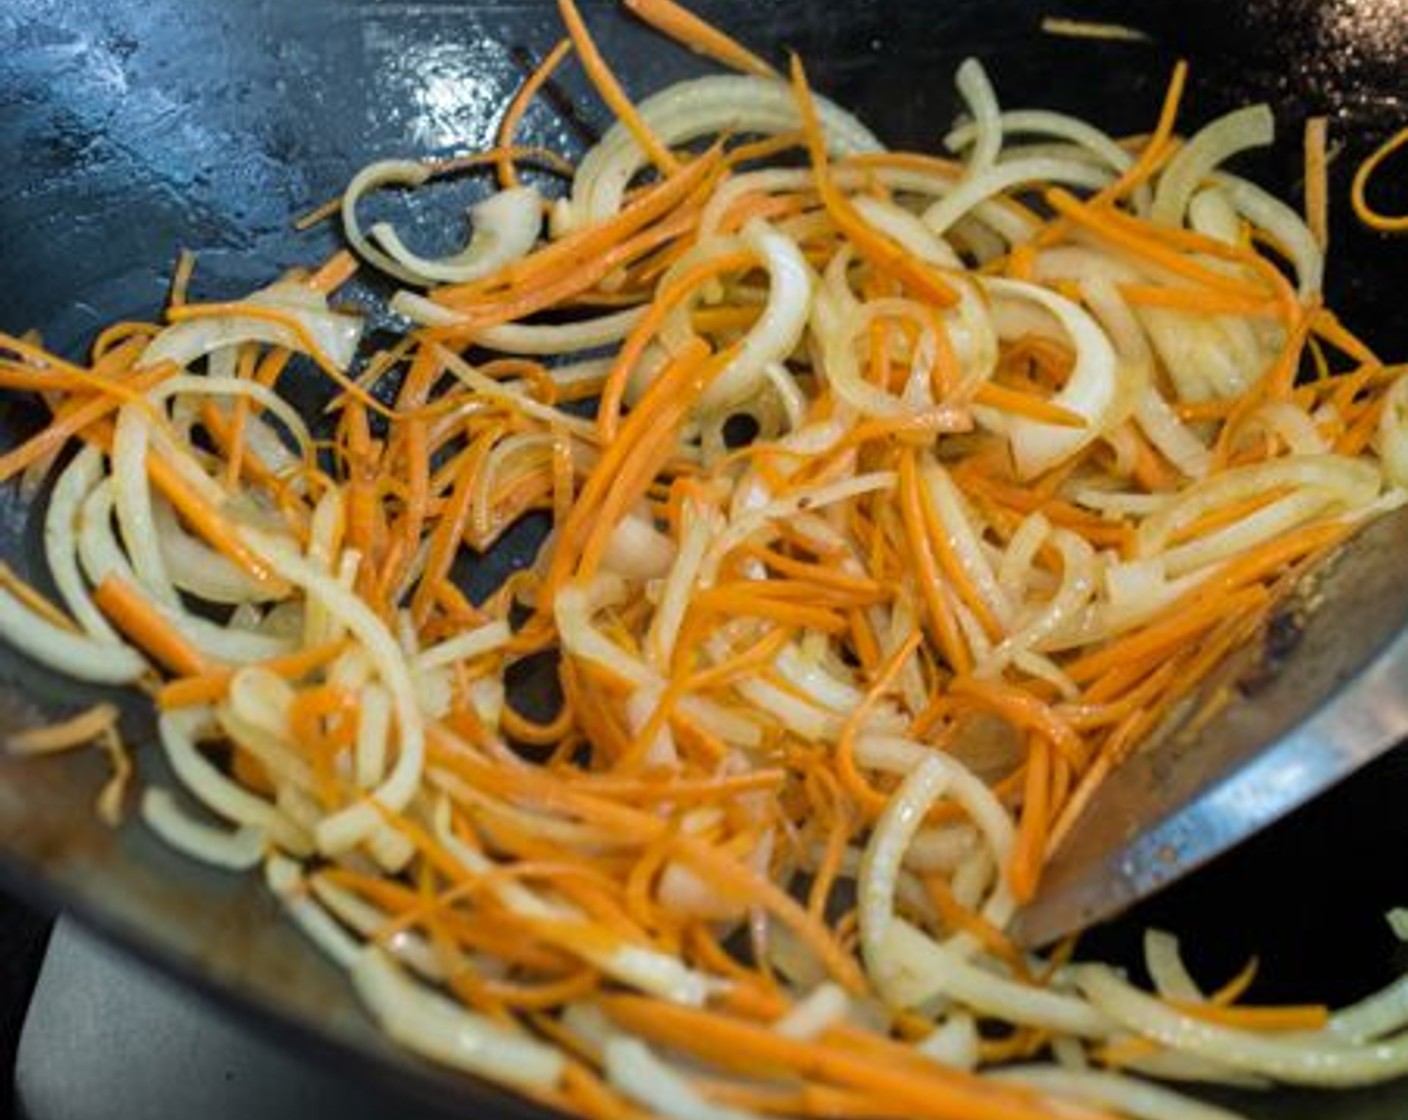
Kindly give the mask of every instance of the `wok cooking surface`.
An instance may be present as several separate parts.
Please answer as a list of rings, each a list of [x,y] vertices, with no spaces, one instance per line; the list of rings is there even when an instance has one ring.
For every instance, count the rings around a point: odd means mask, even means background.
[[[59,351],[78,354],[104,322],[156,314],[179,248],[198,253],[195,298],[239,295],[291,265],[319,260],[337,244],[330,226],[295,234],[289,220],[336,193],[365,161],[397,155],[445,155],[484,146],[513,87],[560,34],[553,5],[539,0],[375,2],[249,0],[9,0],[0,9],[0,251],[0,328],[38,327]],[[1288,201],[1300,197],[1299,131],[1307,114],[1328,112],[1339,153],[1333,168],[1329,297],[1348,323],[1388,355],[1408,353],[1408,317],[1401,314],[1406,246],[1356,228],[1347,211],[1348,169],[1408,116],[1399,91],[1408,89],[1408,4],[1401,0],[1102,3],[752,0],[749,4],[714,1],[697,8],[762,52],[801,51],[816,86],[855,112],[889,143],[933,150],[953,115],[952,70],[970,53],[987,63],[1004,105],[1053,107],[1085,116],[1114,133],[1145,131],[1154,118],[1172,60],[1185,55],[1194,65],[1184,121],[1191,124],[1253,99],[1271,102],[1283,137],[1273,153],[1242,166]],[[432,1069],[396,1051],[371,1028],[338,973],[287,925],[257,879],[218,874],[167,850],[136,824],[110,833],[90,813],[104,774],[102,759],[88,755],[32,764],[0,759],[0,844],[7,876],[46,905],[62,907],[230,1006],[303,1056],[407,1094],[419,1105],[525,1117],[542,1113],[510,1095]],[[1086,942],[1086,953],[1132,960],[1141,928],[1151,922],[1183,933],[1195,971],[1215,984],[1258,952],[1265,968],[1252,997],[1349,1001],[1402,969],[1381,912],[1408,899],[1407,759],[1401,750],[1281,827]],[[634,92],[709,69],[621,16],[611,3],[584,3],[586,18]],[[97,697],[0,649],[0,728],[49,720]],[[1251,1115],[1369,1120],[1408,1115],[1408,1083],[1347,1095],[1274,1094],[1235,1102]],[[607,117],[569,66],[550,106],[536,105],[527,119],[528,140],[579,153]],[[37,517],[9,486],[0,492],[0,555],[23,573],[38,575]],[[478,187],[466,180],[406,218],[427,243],[459,237],[461,205]],[[1041,34],[1045,15],[1132,24],[1152,35],[1152,43],[1094,42]],[[10,397],[0,403],[0,446],[13,441],[37,416]],[[140,743],[151,731],[143,703],[128,702],[128,739]],[[161,773],[153,751],[140,752],[140,770]]]

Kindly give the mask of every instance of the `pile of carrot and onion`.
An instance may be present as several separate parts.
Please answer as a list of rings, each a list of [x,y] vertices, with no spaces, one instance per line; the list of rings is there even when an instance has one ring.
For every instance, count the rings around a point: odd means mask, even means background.
[[[1253,639],[1303,575],[1408,492],[1408,383],[1323,306],[1325,140],[1308,137],[1306,216],[1224,166],[1274,139],[1270,109],[1251,105],[1180,135],[1181,64],[1150,134],[1122,140],[1053,109],[1004,109],[976,60],[956,72],[964,113],[939,155],[887,149],[860,121],[810,88],[800,61],[782,72],[667,0],[635,0],[636,13],[732,70],[629,100],[570,0],[560,0],[567,34],[508,105],[494,150],[454,162],[380,161],[357,174],[336,206],[351,250],[230,303],[191,303],[185,257],[161,323],[119,322],[100,334],[86,363],[64,360],[31,336],[0,336],[0,387],[43,400],[48,425],[0,455],[0,479],[50,488],[42,530],[52,595],[8,572],[0,583],[0,635],[37,661],[75,679],[150,692],[172,785],[143,784],[140,818],[176,849],[226,869],[260,869],[292,920],[347,972],[374,1019],[406,1047],[586,1118],[720,1120],[767,1116],[988,1120],[1229,1117],[1158,1082],[1356,1085],[1408,1073],[1408,979],[1344,1010],[1245,1003],[1250,972],[1215,991],[1199,986],[1167,934],[1147,937],[1148,990],[1110,967],[1021,949],[1005,929],[1106,774],[1192,707],[1213,670]],[[490,181],[461,252],[427,258],[387,224],[363,225],[368,194],[476,172]],[[568,61],[583,68],[617,121],[578,162],[517,144],[517,124],[544,83]],[[405,333],[374,352],[338,292],[358,271],[390,278]],[[14,741],[32,753],[113,739],[117,708],[106,704]],[[483,598],[468,595],[465,572],[531,539],[530,555]],[[325,411],[303,415],[281,393],[315,375],[327,386]]]

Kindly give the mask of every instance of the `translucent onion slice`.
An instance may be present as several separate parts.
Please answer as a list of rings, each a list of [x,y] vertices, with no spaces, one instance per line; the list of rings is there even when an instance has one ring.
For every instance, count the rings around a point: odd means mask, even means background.
[[[939,1063],[959,1069],[974,1070],[980,1061],[979,1037],[974,1017],[965,1011],[954,1011],[927,1037],[915,1047],[918,1052]]]
[[[45,556],[52,579],[69,613],[91,637],[120,647],[126,645],[93,601],[82,576],[78,556],[78,521],[83,504],[104,473],[103,456],[96,446],[88,445],[82,449],[60,475],[52,490],[45,514],[44,533]]]
[[[1234,110],[1203,127],[1174,155],[1160,176],[1156,187],[1150,215],[1153,221],[1162,225],[1183,225],[1189,200],[1214,170],[1230,157],[1244,150],[1267,146],[1275,139],[1275,120],[1270,108],[1263,103]]]
[[[1231,468],[1188,488],[1140,525],[1136,541],[1136,555],[1153,556],[1164,548],[1170,536],[1188,527],[1205,514],[1228,504],[1285,486],[1320,489],[1346,509],[1355,509],[1369,502],[1378,494],[1381,482],[1378,470],[1370,463],[1335,455],[1293,456],[1273,461]]]
[[[890,927],[895,918],[894,910],[896,883],[906,850],[929,810],[940,798],[951,781],[951,769],[937,754],[924,759],[910,772],[886,804],[865,847],[858,878],[858,910],[861,949],[868,973],[880,993],[893,1003],[903,1000],[902,977],[889,972],[886,952]]]
[[[1085,149],[1116,172],[1122,172],[1132,164],[1134,158],[1108,134],[1084,121],[1066,114],[1045,110],[1014,110],[1001,113],[998,122],[1002,136],[1031,135],[1057,137]],[[949,132],[942,143],[951,151],[961,152],[973,144],[978,134],[978,127],[975,119],[960,125]]]
[[[1408,1074],[1408,1036],[1400,1035],[1382,1042],[1357,1045],[1323,1031],[1279,1037],[1225,1026],[1183,1012],[1133,987],[1105,965],[1082,965],[1071,970],[1076,983],[1094,1005],[1124,1028],[1174,1049],[1291,1084],[1337,1087],[1372,1084]]]
[[[406,661],[384,623],[356,594],[298,554],[284,541],[256,530],[242,529],[242,538],[279,577],[302,589],[310,599],[315,599],[362,645],[391,695],[396,718],[397,757],[386,780],[374,792],[375,799],[390,811],[402,811],[419,790],[424,754],[424,723]],[[383,820],[378,809],[363,801],[327,817],[317,828],[319,849],[326,855],[346,851],[378,829]]]
[[[543,1089],[556,1086],[567,1064],[562,1051],[462,1007],[406,976],[380,949],[370,945],[357,953],[349,971],[353,984],[373,1016],[390,1037],[415,1052],[433,1060],[503,1084]]]
[[[256,867],[264,856],[265,834],[261,829],[247,826],[231,832],[197,820],[181,809],[171,791],[160,787],[148,787],[143,794],[140,811],[144,823],[171,847],[201,862],[227,870],[240,871]]]
[[[1376,445],[1385,475],[1399,488],[1408,488],[1408,377],[1400,377],[1387,392],[1378,425]]]
[[[788,357],[796,347],[807,324],[812,290],[812,272],[796,244],[761,220],[753,219],[743,229],[743,239],[762,261],[769,277],[769,296],[761,316],[743,339],[735,356],[706,388],[699,401],[698,410],[702,412],[720,411],[756,395],[765,378],[765,366]]]
[[[1219,173],[1214,180],[1229,193],[1231,205],[1254,225],[1267,232],[1287,255],[1296,271],[1298,297],[1308,302],[1319,294],[1323,286],[1324,252],[1302,217],[1293,209],[1260,187],[1242,178]]]
[[[297,333],[278,323],[259,318],[233,314],[187,320],[168,327],[155,337],[142,355],[142,365],[150,368],[168,360],[182,369],[214,351],[254,341],[303,353],[307,349]],[[353,361],[362,327],[359,317],[330,311],[325,296],[301,283],[282,281],[244,297],[246,302],[282,312],[296,319],[309,338],[339,368],[346,369]]]
[[[1022,185],[1056,183],[1087,189],[1096,190],[1108,184],[1113,177],[1109,171],[1079,158],[1062,159],[1034,157],[1018,161],[1000,163],[986,169],[961,183],[929,207],[923,215],[924,223],[935,233],[942,234],[979,205]]]
[[[465,283],[488,276],[529,253],[537,241],[542,224],[542,200],[535,188],[523,186],[499,191],[469,207],[469,218],[473,232],[468,245],[459,252],[440,258],[426,258],[411,251],[389,223],[377,223],[369,228],[369,236],[404,270],[402,277],[410,276],[423,285],[435,283]]]
[[[1084,428],[1063,427],[1004,414],[989,408],[973,409],[982,424],[1007,435],[1019,478],[1030,479],[1067,458],[1101,435],[1117,395],[1115,354],[1108,337],[1092,317],[1076,304],[1035,284],[987,277],[982,284],[993,297],[1035,304],[1053,316],[1067,334],[1077,356],[1066,384],[1054,398],[1054,403],[1085,418]]]
[[[801,120],[791,89],[786,82],[749,76],[721,75],[677,83],[641,101],[637,106],[640,117],[665,146],[674,147],[705,136],[720,134],[774,134],[800,130]],[[568,216],[561,231],[606,220],[619,211],[627,186],[646,163],[646,156],[626,127],[618,121],[579,163]],[[882,150],[882,144],[853,116],[822,96],[814,97],[830,154],[837,157]]]
[[[196,737],[211,727],[209,710],[201,708],[163,712],[158,720],[158,734],[167,759],[183,788],[211,812],[235,824],[259,829],[277,846],[296,855],[309,855],[311,848],[308,836],[270,801],[250,791],[221,772],[198,748]]]
[[[1143,944],[1145,965],[1156,990],[1162,998],[1202,1003],[1206,1000],[1206,996],[1188,971],[1182,958],[1178,937],[1164,931],[1149,928],[1145,931]]]
[[[657,1115],[673,1120],[760,1120],[758,1114],[708,1101],[697,1092],[687,1079],[660,1058],[640,1040],[613,1032],[604,1043],[604,1067],[609,1083],[626,1097]]]
[[[889,924],[882,953],[886,968],[894,973],[894,991],[906,1007],[917,1007],[941,998],[955,1001],[984,1016],[1085,1038],[1106,1038],[1115,1027],[1112,1019],[1077,996],[1049,988],[1041,988],[1011,980],[964,958],[950,946],[941,945],[904,918],[896,918]]]
[[[1133,1120],[1244,1120],[1239,1114],[1137,1079],[1106,1071],[1065,1069],[1050,1065],[1020,1065],[999,1070],[992,1075],[997,1079],[1027,1086],[1054,1100],[1065,1101],[1100,1109],[1114,1109]]]

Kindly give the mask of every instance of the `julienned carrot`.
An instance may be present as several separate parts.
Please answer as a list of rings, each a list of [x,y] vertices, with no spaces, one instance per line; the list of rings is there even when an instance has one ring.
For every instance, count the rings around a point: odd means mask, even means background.
[[[1028,1091],[984,1081],[936,1063],[928,1076],[857,1057],[822,1041],[808,1042],[786,1038],[767,1028],[710,1011],[682,1007],[634,996],[601,996],[596,1003],[618,1025],[649,1040],[684,1051],[729,1071],[790,1074],[867,1092],[913,1110],[911,1115],[936,1120],[1051,1120],[1055,1113]]]
[[[493,293],[540,285],[541,274],[559,274],[582,266],[678,209],[718,168],[721,158],[718,147],[689,162],[680,173],[648,188],[628,201],[620,213],[602,223],[576,230],[535,251],[523,260],[509,264],[498,275],[478,281],[443,286],[431,293],[434,300],[452,307],[481,301]]]
[[[836,772],[841,784],[865,813],[872,818],[879,815],[889,800],[874,790],[861,775],[855,763],[854,754],[855,740],[872,710],[891,688],[922,642],[922,631],[916,629],[888,655],[870,683],[862,700],[848,717],[837,740],[835,751]]]
[[[1051,705],[1045,703],[1027,691],[999,680],[990,680],[962,674],[950,682],[950,691],[962,702],[1000,715],[1014,726],[1041,736],[1059,750],[1078,768],[1082,767],[1088,753],[1088,746]]]
[[[959,673],[969,671],[973,664],[971,652],[961,633],[932,549],[931,540],[924,519],[919,479],[912,455],[901,455],[899,497],[901,523],[934,636],[948,663]]]
[[[1218,1025],[1253,1031],[1292,1032],[1322,1030],[1329,1021],[1329,1011],[1324,1005],[1230,1006],[1171,999],[1166,1002],[1186,1015]]]
[[[1381,164],[1408,142],[1408,128],[1403,128],[1389,137],[1359,165],[1351,182],[1351,202],[1355,213],[1361,222],[1370,228],[1382,232],[1402,232],[1408,229],[1408,215],[1387,215],[1374,208],[1367,199],[1369,181]]]
[[[755,263],[754,255],[747,251],[738,251],[703,261],[683,273],[672,285],[657,292],[641,322],[634,327],[614,359],[603,386],[597,412],[598,429],[603,443],[608,443],[615,437],[628,379],[635,371],[645,349],[670,313],[678,307],[705,284],[729,272],[748,268]]]
[[[1303,136],[1304,180],[1304,212],[1306,223],[1319,248],[1325,250],[1329,243],[1328,199],[1329,195],[1327,142],[1328,118],[1321,114],[1307,118]]]
[[[496,165],[501,188],[516,187],[520,183],[516,167],[509,150],[513,147],[518,128],[527,109],[538,92],[551,78],[558,66],[572,49],[571,38],[564,38],[557,43],[542,60],[520,87],[506,108],[498,129],[498,146],[505,153]]]
[[[77,401],[58,412],[47,426],[34,436],[0,456],[0,485],[31,464],[50,455],[129,401],[129,394],[137,395],[175,373],[175,367],[168,363],[138,371],[120,383],[124,391],[122,395],[101,393]],[[139,359],[141,345],[127,348],[127,366]],[[104,372],[103,377],[111,377],[110,373]]]
[[[334,254],[317,269],[309,278],[307,283],[313,290],[325,293],[334,291],[351,279],[359,267],[356,257],[349,251],[344,249]]]
[[[1007,870],[1007,878],[1015,899],[1024,904],[1034,895],[1045,859],[1051,821],[1054,815],[1051,785],[1052,771],[1051,747],[1042,735],[1028,734],[1027,741],[1026,769],[1022,807],[1018,825],[1017,838]]]
[[[639,497],[648,479],[631,478],[628,492],[618,479],[618,475],[634,451],[637,463],[649,461],[651,451],[644,456],[635,449],[652,430],[658,440],[661,430],[673,439],[673,428],[667,421],[671,413],[682,414],[689,398],[702,388],[697,379],[708,352],[707,344],[694,339],[651,386],[630,414],[618,437],[609,445],[584,485],[569,519],[559,530],[559,541],[548,578],[549,587],[559,584],[579,561],[589,538],[595,533],[602,539],[597,551],[606,544],[602,534],[614,530],[614,524],[601,531],[596,515],[613,487],[619,493],[633,492],[632,501]]]
[[[316,341],[296,315],[278,308],[248,302],[232,301],[226,302],[191,304],[168,308],[167,317],[173,323],[205,318],[242,317],[272,323],[289,332],[296,341],[296,346],[309,356],[324,374],[339,386],[346,395],[358,400],[371,411],[389,420],[398,420],[407,418],[387,406],[352,379],[336,364]],[[425,411],[433,416],[443,411],[443,405],[427,405]]]
[[[979,386],[972,397],[975,403],[989,406],[1046,424],[1077,429],[1086,427],[1088,422],[1085,416],[1067,409],[1055,402],[990,381]]]
[[[93,596],[95,603],[128,640],[142,649],[167,670],[181,676],[208,676],[216,672],[216,666],[202,654],[169,622],[149,599],[121,577],[109,575],[96,588]]]
[[[798,105],[818,191],[829,214],[839,230],[853,242],[859,252],[876,267],[898,279],[916,294],[936,306],[947,307],[957,302],[957,293],[933,269],[902,248],[883,233],[871,227],[834,183],[831,173],[826,141],[801,61],[793,55],[791,70],[791,83]]]
[[[680,162],[655,135],[636,110],[598,50],[573,0],[559,0],[558,6],[560,15],[576,47],[578,56],[591,81],[616,118],[629,130],[632,136],[662,173],[671,174],[680,170]]]
[[[1087,202],[1080,202],[1063,189],[1053,188],[1047,195],[1049,203],[1056,212],[1077,226],[1123,250],[1144,258],[1164,269],[1203,286],[1217,293],[1264,303],[1267,294],[1244,280],[1215,271],[1199,263],[1181,251],[1166,244],[1160,236],[1155,236],[1155,227],[1142,222],[1137,226],[1119,221],[1112,211],[1101,209]]]
[[[1096,197],[1098,203],[1107,204],[1122,198],[1139,185],[1149,180],[1161,163],[1169,154],[1188,73],[1188,63],[1180,59],[1174,66],[1165,94],[1155,129],[1143,146],[1136,161],[1110,185],[1099,192]]]
[[[803,128],[690,156],[652,135],[600,57],[572,0],[562,0],[569,33],[528,77],[503,115],[498,147],[432,169],[496,168],[506,186],[533,151],[510,146],[522,112],[571,49],[656,163],[603,221],[572,210],[530,254],[477,281],[429,289],[455,322],[415,330],[371,357],[354,379],[338,370],[331,438],[295,464],[247,423],[256,406],[178,398],[167,412],[142,397],[135,362],[161,327],[130,321],[102,331],[87,368],[49,356],[33,339],[0,337],[0,385],[40,392],[56,421],[29,454],[47,467],[82,409],[79,439],[110,452],[118,404],[152,409],[151,483],[192,534],[261,581],[255,602],[236,605],[230,624],[267,636],[335,632],[340,620],[264,572],[242,526],[274,523],[381,621],[406,661],[425,720],[425,766],[408,808],[393,812],[361,770],[390,775],[405,762],[399,707],[380,741],[353,702],[373,670],[357,639],[302,646],[254,667],[277,676],[278,741],[232,739],[226,775],[295,817],[362,804],[377,813],[376,860],[408,863],[385,876],[366,858],[310,873],[317,889],[339,888],[381,915],[367,942],[425,950],[447,978],[442,993],[498,1022],[572,1049],[565,1075],[535,1100],[606,1120],[641,1120],[558,1011],[594,1000],[671,1062],[679,1052],[774,1083],[679,1070],[706,1100],[767,1113],[992,1120],[1057,1116],[1042,1099],[944,1069],[913,1047],[934,1025],[926,1013],[892,1008],[873,1026],[851,898],[858,856],[900,779],[858,767],[855,742],[880,728],[961,760],[990,725],[1012,741],[991,793],[1014,817],[1015,843],[1002,874],[1018,900],[1036,890],[1046,861],[1107,775],[1177,714],[1304,572],[1350,531],[1336,519],[1296,529],[1211,567],[1195,592],[1098,641],[1082,634],[1120,618],[1102,581],[1060,631],[1009,658],[1001,644],[1055,601],[1062,561],[1051,526],[1132,560],[1144,512],[1190,483],[1120,408],[1100,438],[1030,482],[1014,478],[1005,437],[972,421],[979,405],[1038,424],[1079,429],[1087,420],[1059,403],[1079,354],[1034,322],[1022,337],[986,299],[951,308],[958,278],[1006,275],[1079,301],[1077,281],[1051,278],[1046,250],[1067,238],[1087,253],[1148,264],[1150,276],[1118,287],[1133,307],[1237,320],[1270,367],[1245,393],[1172,406],[1214,450],[1212,472],[1286,451],[1254,427],[1265,402],[1297,410],[1337,452],[1366,455],[1398,376],[1312,299],[1302,307],[1262,230],[1234,244],[1144,221],[1126,197],[1151,183],[1180,143],[1172,134],[1186,68],[1175,69],[1157,126],[1129,170],[1092,198],[1055,193],[1053,220],[1010,193],[988,205],[1039,234],[979,266],[933,267],[900,246],[912,194],[942,194],[963,168],[911,152],[831,158],[800,63],[791,76]],[[768,367],[768,393],[738,406],[761,430],[749,446],[719,452],[698,400],[773,309],[756,261],[733,234],[754,218],[792,239],[818,281],[800,343]],[[949,798],[926,814],[896,905],[936,937],[961,932],[1023,984],[1056,984],[1062,953],[1033,963],[956,891],[944,845],[966,810]],[[139,587],[107,581],[96,600],[121,631],[177,677],[157,693],[163,710],[224,704],[237,667],[212,663]],[[490,327],[545,315],[553,323],[616,308],[640,308],[641,321],[607,357],[469,353]],[[234,376],[277,391],[295,353],[328,365],[298,314],[246,302],[188,305],[181,266],[168,319],[255,317],[282,328],[284,345],[243,344]],[[857,416],[831,384],[829,334],[855,304],[869,317],[854,339],[863,375],[902,404],[900,416]],[[461,561],[521,527],[529,510],[547,511],[552,544],[485,596],[461,579]],[[1187,1013],[1250,1031],[1316,1029],[1324,1009],[1239,1007],[1245,976]],[[851,991],[865,1015],[834,1021],[805,1042],[780,1037],[775,1025],[823,974]],[[626,0],[635,12],[688,44],[761,74],[767,66],[666,0]],[[561,701],[545,721],[503,701],[509,669],[538,651],[556,662]],[[566,587],[610,589],[589,635],[631,661],[624,671],[555,626]],[[635,964],[708,987],[704,1010],[615,993]],[[422,651],[497,622],[513,622],[506,653],[421,670]],[[785,189],[744,189],[701,231],[724,179],[738,184],[804,146],[812,169]],[[925,472],[939,461],[961,492],[976,541],[956,542]],[[1023,1027],[978,1043],[982,1062],[1035,1055],[1052,1037]],[[1213,510],[1168,542],[1173,548],[1254,512],[1280,491]],[[807,496],[794,513],[739,541],[719,534],[769,503]],[[326,292],[348,279],[353,259],[344,253],[287,280]],[[699,569],[679,617],[654,625],[681,561]],[[625,387],[650,345],[667,355],[662,370],[628,408]],[[1004,589],[1000,606],[965,565],[975,542]],[[718,914],[747,915],[751,954],[726,941]],[[846,498],[832,488],[881,471],[896,485]],[[23,584],[14,592],[66,630],[78,625]],[[860,196],[888,205],[894,223],[866,221]],[[954,239],[960,253],[989,254],[980,235]],[[563,406],[600,395],[592,421]],[[1307,346],[1319,377],[1296,384]]]
[[[200,537],[234,562],[256,582],[270,588],[282,586],[265,563],[241,538],[233,522],[222,511],[212,508],[205,499],[155,447],[148,450],[146,466],[153,485]]]
[[[743,72],[769,78],[778,78],[776,69],[726,34],[671,0],[625,0],[625,6],[642,20],[689,49]]]
[[[566,258],[535,286],[522,285],[515,298],[490,302],[475,301],[473,297],[459,304],[460,322],[427,330],[427,337],[455,340],[473,339],[476,331],[524,318],[543,310],[567,304],[624,265],[639,259],[658,247],[684,235],[698,223],[698,208],[681,206],[651,227],[603,247],[601,252]],[[443,300],[448,304],[453,297],[446,295]],[[674,179],[684,179],[683,172]]]
[[[1128,283],[1119,286],[1119,292],[1131,306],[1164,308],[1206,315],[1238,315],[1251,318],[1275,317],[1280,309],[1276,301],[1269,299],[1256,299],[1200,289],[1151,284]]]

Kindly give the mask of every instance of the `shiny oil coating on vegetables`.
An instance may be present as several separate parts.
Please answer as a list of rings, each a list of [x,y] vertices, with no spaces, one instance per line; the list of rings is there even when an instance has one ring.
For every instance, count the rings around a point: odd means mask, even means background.
[[[386,160],[358,172],[337,205],[352,251],[228,304],[189,303],[184,259],[162,324],[118,323],[101,334],[86,365],[47,353],[34,337],[0,336],[0,385],[43,398],[52,423],[0,457],[0,477],[33,488],[52,475],[43,536],[56,605],[8,572],[0,582],[0,634],[39,662],[84,681],[150,687],[176,788],[143,790],[144,824],[195,859],[262,873],[294,922],[344,968],[376,1021],[406,1047],[586,1117],[727,1120],[758,1115],[1007,1120],[1043,1117],[1215,1118],[1230,1114],[1147,1080],[1356,1085],[1408,1072],[1408,982],[1346,1009],[1247,1006],[1248,974],[1209,994],[1189,976],[1170,937],[1148,937],[1149,993],[1107,967],[1021,951],[1003,931],[1093,790],[1119,761],[1186,708],[1211,670],[1258,631],[1297,579],[1368,520],[1401,504],[1408,484],[1408,383],[1322,305],[1325,123],[1307,137],[1309,220],[1224,165],[1274,138],[1270,110],[1249,106],[1180,136],[1181,64],[1151,134],[1128,142],[1050,108],[1005,109],[976,60],[955,76],[965,112],[939,154],[890,151],[856,118],[812,90],[798,60],[784,73],[667,0],[631,0],[632,12],[736,71],[649,93],[622,88],[570,0],[561,0],[567,35],[507,109],[496,149],[451,165]],[[362,226],[364,196],[478,168],[496,177],[461,252],[428,258],[386,223]],[[576,58],[618,121],[579,163],[514,145],[517,120],[554,69]],[[360,263],[393,278],[406,335],[373,354],[337,294]],[[463,567],[535,516],[552,526],[533,560],[478,603],[461,586]],[[35,755],[117,735],[106,705],[12,744]],[[280,394],[295,361],[328,379],[328,414],[303,417]],[[555,673],[562,702],[529,709],[509,677]]]

